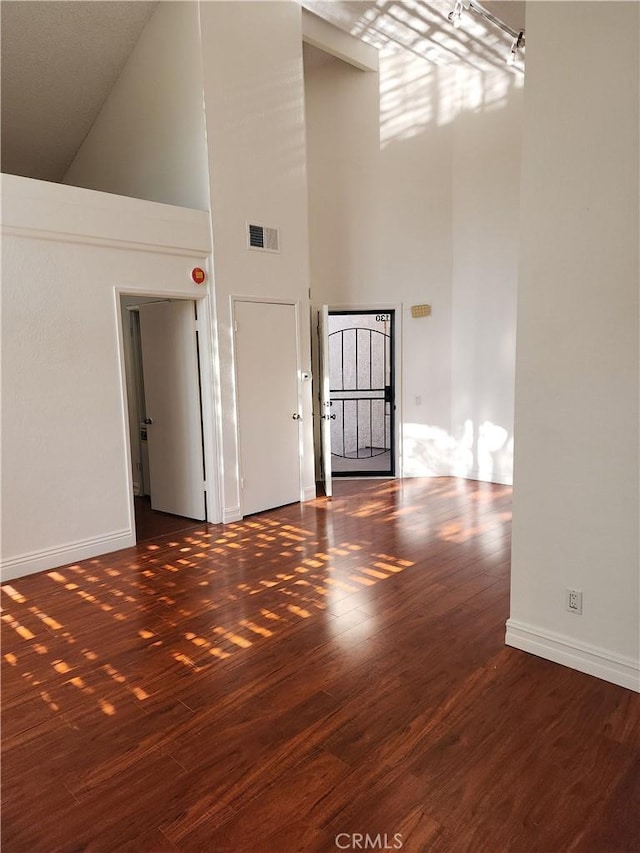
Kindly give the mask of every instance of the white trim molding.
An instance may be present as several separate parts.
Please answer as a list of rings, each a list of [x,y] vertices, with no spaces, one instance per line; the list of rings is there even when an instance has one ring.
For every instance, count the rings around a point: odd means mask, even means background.
[[[317,496],[316,484],[312,486],[308,486],[303,488],[303,496],[302,498],[303,502],[314,500]]]
[[[72,562],[76,562],[133,546],[135,542],[135,536],[132,529],[128,528],[116,531],[100,536],[69,543],[63,545],[31,552],[2,560],[0,569],[2,582],[14,579],[42,571],[57,568]]]
[[[495,472],[487,473],[481,473],[477,468],[469,469],[464,466],[452,465],[450,476],[463,479],[481,482],[485,482],[508,486],[513,486],[513,475],[506,473]]]
[[[2,208],[0,212],[0,224],[3,235],[60,242],[67,242],[190,257],[207,258],[211,251],[210,217],[207,211],[195,210],[12,175],[1,174]]]
[[[510,646],[635,691],[640,693],[640,661],[618,655],[606,649],[577,641],[571,637],[554,633],[533,625],[509,619],[506,624],[505,643]]]
[[[223,511],[223,516],[222,520],[224,524],[241,521],[243,517],[240,506],[233,506],[231,507],[225,507]]]
[[[53,229],[41,229],[22,226],[0,225],[0,231],[3,237],[13,237],[92,246],[138,251],[159,254],[167,254],[191,259],[194,255],[201,256],[207,251],[202,246],[202,241],[194,241],[195,245],[176,246],[164,245],[158,242],[145,242],[97,236],[87,236],[75,233],[67,233]]]

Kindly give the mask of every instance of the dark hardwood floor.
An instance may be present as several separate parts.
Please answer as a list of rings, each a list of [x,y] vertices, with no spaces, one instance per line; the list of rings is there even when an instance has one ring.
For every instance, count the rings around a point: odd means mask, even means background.
[[[191,528],[197,527],[200,523],[191,519],[171,514],[156,511],[152,509],[150,497],[146,496],[136,496],[134,500],[136,535],[136,542],[140,543],[169,534],[184,532]]]
[[[3,848],[4,853],[47,851],[228,851],[232,853],[286,853],[388,848],[439,853],[615,853],[640,850],[640,697],[631,692],[503,646],[509,605],[510,488],[449,479],[335,483],[336,498],[287,507],[222,527],[202,525],[114,554],[3,584]]]

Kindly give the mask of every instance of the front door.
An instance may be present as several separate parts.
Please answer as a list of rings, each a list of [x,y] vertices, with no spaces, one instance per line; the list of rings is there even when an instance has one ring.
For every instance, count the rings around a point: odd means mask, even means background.
[[[394,446],[395,399],[394,384],[394,336],[395,312],[374,310],[329,311],[328,335],[330,390],[332,476],[393,476],[395,471]]]

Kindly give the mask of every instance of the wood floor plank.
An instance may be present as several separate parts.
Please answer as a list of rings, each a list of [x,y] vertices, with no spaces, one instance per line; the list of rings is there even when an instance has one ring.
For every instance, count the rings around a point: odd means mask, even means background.
[[[503,645],[509,609],[510,488],[442,477],[441,479],[336,482],[334,497],[284,507],[224,526],[196,524],[162,533],[131,548],[7,583],[1,587],[3,648],[2,842],[5,853],[68,851],[330,853],[339,849],[337,838],[402,840],[402,849],[414,853],[638,853],[640,849],[640,696]]]
[[[49,808],[45,801],[39,809],[26,809],[24,803],[5,813],[3,823],[3,847],[10,850],[67,851],[89,849],[99,851],[118,850],[122,846],[156,831],[160,823],[168,814],[177,813],[182,803],[187,781],[185,773],[172,759],[158,752],[151,755],[149,760],[132,765],[118,778],[95,790],[82,802],[60,809]]]
[[[323,752],[319,752],[298,763],[277,785],[266,788],[259,799],[250,802],[222,826],[218,827],[215,818],[200,821],[180,840],[189,849],[203,849],[206,845],[211,849],[233,853],[252,853],[263,848],[267,839],[280,832],[286,831],[288,826],[301,815],[306,815],[313,826],[314,814],[321,806],[322,799],[348,772],[348,768],[333,756]]]
[[[375,775],[376,762],[374,757],[364,765],[371,768],[372,772],[369,785],[356,785],[355,774],[347,780],[353,790],[351,795],[339,800],[339,791],[330,793],[327,798],[329,802],[325,807],[326,812],[331,805],[339,803],[341,807],[337,812],[331,812],[325,827],[331,830],[335,839],[346,834],[349,838],[357,835],[383,839],[387,850],[402,842],[402,849],[417,850],[429,850],[431,846],[442,834],[443,826],[427,813],[423,804],[426,791],[424,784],[417,778],[392,766],[382,765]]]

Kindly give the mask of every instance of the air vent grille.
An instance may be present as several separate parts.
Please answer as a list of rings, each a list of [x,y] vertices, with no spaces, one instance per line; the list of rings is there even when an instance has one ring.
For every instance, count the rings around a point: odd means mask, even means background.
[[[279,229],[255,224],[248,224],[248,248],[269,252],[279,252]]]

